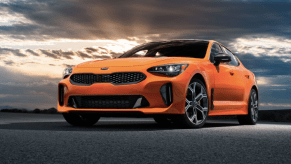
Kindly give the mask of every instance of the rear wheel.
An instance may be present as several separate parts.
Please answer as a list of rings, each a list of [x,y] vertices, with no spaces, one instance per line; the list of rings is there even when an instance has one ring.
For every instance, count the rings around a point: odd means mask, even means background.
[[[100,118],[101,117],[95,116],[97,115],[81,114],[75,114],[67,113],[63,113],[63,116],[68,123],[74,126],[92,126],[96,123],[97,123]]]
[[[257,92],[253,89],[252,89],[250,94],[249,101],[248,111],[248,115],[239,115],[237,116],[238,120],[241,125],[255,125],[257,121],[258,117],[258,101]]]
[[[185,101],[185,114],[182,115],[175,118],[175,123],[184,127],[189,128],[198,128],[202,127],[205,123],[207,119],[208,116],[209,104],[207,92],[205,85],[200,80],[196,79],[192,79],[188,87],[187,93]]]

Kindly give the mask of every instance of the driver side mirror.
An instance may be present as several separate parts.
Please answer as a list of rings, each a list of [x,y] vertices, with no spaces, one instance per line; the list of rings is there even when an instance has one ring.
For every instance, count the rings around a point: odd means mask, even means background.
[[[224,53],[219,53],[215,56],[214,57],[214,65],[218,66],[220,63],[224,63],[229,62],[231,61],[231,57],[228,55]]]

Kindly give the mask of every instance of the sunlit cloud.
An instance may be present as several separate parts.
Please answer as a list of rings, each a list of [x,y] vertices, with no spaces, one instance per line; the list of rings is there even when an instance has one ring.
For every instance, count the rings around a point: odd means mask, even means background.
[[[22,14],[9,12],[10,11],[4,8],[3,7],[1,11],[0,9],[0,26],[9,26],[17,24],[31,23],[33,22],[28,19],[23,15]],[[9,1],[3,2],[1,0],[1,3],[6,3]]]
[[[273,107],[289,107],[290,109],[291,105],[291,104],[283,104],[269,103],[260,103],[260,106]]]
[[[9,94],[0,94],[0,98],[14,97],[19,97],[21,95]]]
[[[278,91],[286,91],[288,89],[271,89],[269,90]]]
[[[257,77],[256,80],[257,80],[257,84],[260,85],[269,85],[270,83],[270,79],[269,79],[265,77]]]
[[[250,37],[252,38],[238,38],[232,43],[229,44],[234,48],[235,52],[241,54],[241,55],[246,54],[250,54],[256,57],[278,57],[278,60],[281,60],[285,62],[290,62],[291,60],[291,39],[286,39],[279,37],[260,37],[256,38]]]
[[[123,52],[141,43],[150,42],[151,40],[146,36],[144,36],[139,39],[135,38],[110,40],[105,39],[95,40],[89,40],[67,39],[49,39],[42,41],[25,40],[19,40],[8,38],[2,39],[0,40],[0,44],[2,48],[25,49],[51,49],[58,50],[56,49],[68,50],[72,50],[76,51],[81,49],[85,47],[103,47],[116,52]]]
[[[260,76],[256,77],[257,83],[259,86],[276,87],[291,87],[291,76],[283,75],[275,75],[273,76]]]
[[[134,40],[119,39],[117,40],[103,40],[85,41],[87,42],[91,42],[95,44],[101,43],[102,46],[82,47],[84,48],[78,49],[74,48],[74,50],[68,48],[68,50],[60,49],[22,49],[4,48],[0,48],[1,57],[0,66],[4,66],[8,68],[13,71],[20,72],[24,74],[31,75],[46,76],[54,78],[57,77],[61,77],[62,70],[69,65],[76,65],[83,62],[92,60],[96,60],[109,59],[120,56],[121,54],[135,46],[139,44]],[[80,40],[61,40],[64,42],[72,43],[76,43],[83,42]],[[62,41],[53,42],[56,44]]]

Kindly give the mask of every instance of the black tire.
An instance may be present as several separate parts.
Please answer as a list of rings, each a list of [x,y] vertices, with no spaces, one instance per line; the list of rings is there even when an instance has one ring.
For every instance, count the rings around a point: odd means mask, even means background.
[[[63,113],[63,116],[68,123],[74,126],[92,126],[96,123],[97,123],[100,118],[101,117],[95,116],[97,115],[81,114],[75,114],[67,113]]]
[[[189,84],[185,101],[185,114],[175,116],[173,119],[174,123],[179,126],[183,128],[199,128],[203,127],[206,121],[208,116],[209,106],[209,98],[207,92],[207,90],[203,82],[198,79],[193,78]],[[197,101],[196,100],[195,96],[196,97],[201,93],[197,92],[196,91],[196,84],[198,87],[197,89],[200,89],[201,91],[202,96],[201,100]],[[192,106],[188,107],[188,105],[191,103],[187,103],[190,102],[188,97],[192,97],[192,99],[193,100],[195,99],[195,104],[192,100],[192,102]],[[194,118],[192,121],[189,115],[189,110],[193,110],[193,117],[191,117]],[[189,86],[191,89],[191,85],[194,84],[195,82],[194,92],[189,89]],[[198,121],[198,115],[200,117],[201,115],[202,119],[203,120]],[[202,111],[197,109],[198,105],[199,105],[199,109],[201,109],[200,107],[203,107]],[[201,88],[201,87],[203,87],[203,93]],[[196,93],[199,93],[197,96]],[[195,121],[194,121],[196,118],[196,124]],[[195,112],[196,109],[196,114]],[[199,114],[200,111],[200,116]]]
[[[155,122],[161,125],[170,125],[172,122],[173,121],[169,118],[165,116],[156,116],[152,118],[156,121]]]
[[[255,125],[257,121],[258,117],[258,97],[257,93],[253,88],[250,93],[249,99],[248,110],[248,114],[246,115],[239,115],[237,116],[238,120],[238,122],[242,125]],[[252,114],[253,112],[254,114],[254,115]]]

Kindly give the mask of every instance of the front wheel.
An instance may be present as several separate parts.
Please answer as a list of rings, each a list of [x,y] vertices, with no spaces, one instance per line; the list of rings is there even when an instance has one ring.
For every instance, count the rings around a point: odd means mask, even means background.
[[[97,123],[100,118],[101,117],[95,116],[97,115],[81,114],[75,114],[67,113],[63,113],[63,116],[68,123],[74,126],[92,126],[96,123]]]
[[[255,125],[257,121],[258,117],[258,100],[257,93],[253,88],[250,93],[249,100],[248,111],[248,115],[239,115],[237,116],[238,120],[241,125]]]
[[[201,81],[197,79],[192,79],[188,87],[185,102],[185,114],[182,115],[177,117],[174,120],[175,123],[184,127],[189,128],[199,128],[203,126],[207,120],[209,107],[209,101],[207,91],[205,86],[202,81]]]

